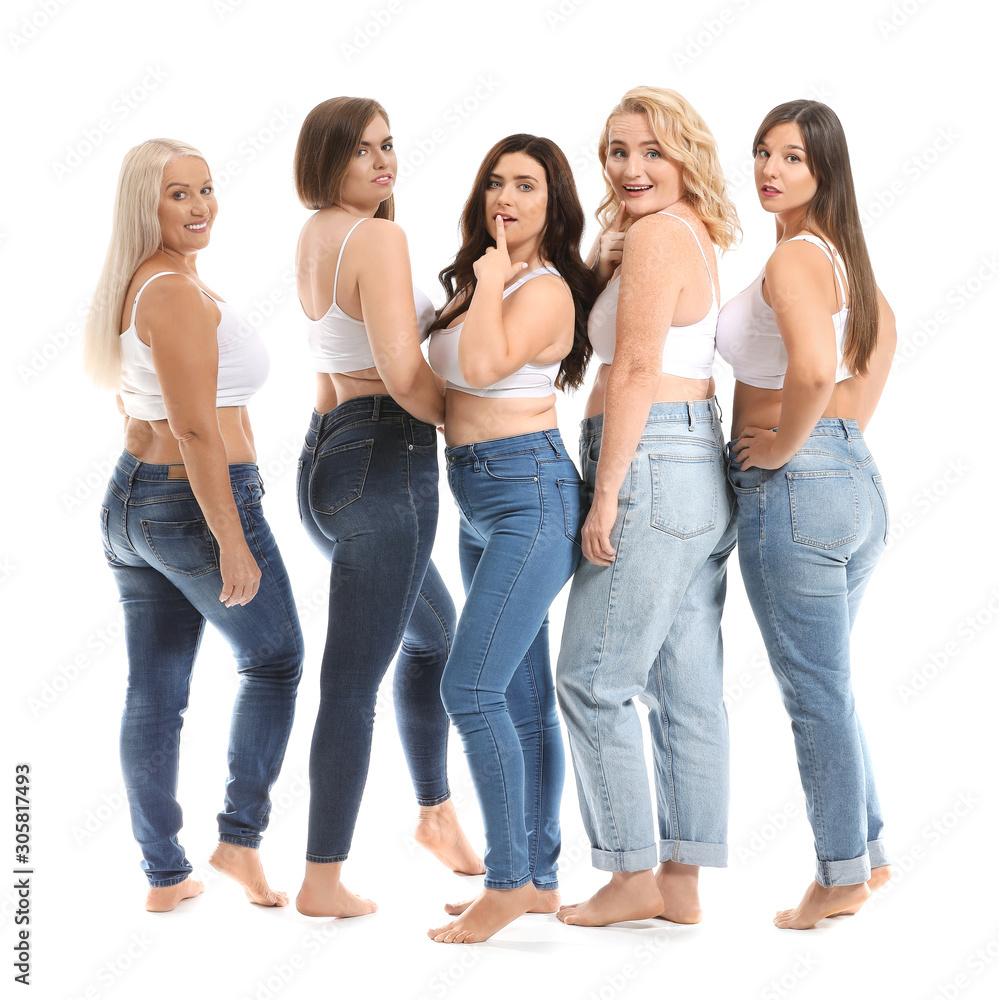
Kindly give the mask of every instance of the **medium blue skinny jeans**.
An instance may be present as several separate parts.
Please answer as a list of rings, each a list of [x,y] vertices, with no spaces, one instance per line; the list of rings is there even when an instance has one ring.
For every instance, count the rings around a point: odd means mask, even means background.
[[[450,797],[446,768],[448,720],[440,699],[440,683],[455,627],[454,603],[430,558],[438,516],[437,429],[413,417],[388,395],[355,397],[324,414],[313,413],[299,464],[299,512],[308,535],[330,562],[329,622],[320,676],[321,699],[314,730],[310,760],[310,805],[307,860],[318,863],[340,862],[347,858],[367,776],[377,689],[398,650],[393,686],[396,722],[419,805],[437,805]]]
[[[303,643],[295,602],[281,556],[261,509],[263,490],[256,465],[230,464],[230,483],[246,540],[262,572],[258,592],[248,604],[228,608],[218,600],[222,587],[217,546],[187,480],[168,478],[173,466],[144,463],[124,451],[113,471],[101,510],[105,554],[116,581],[124,611],[129,683],[120,730],[120,754],[134,833],[143,853],[142,865],[151,886],[169,886],[183,881],[193,869],[177,839],[183,815],[176,798],[180,736],[194,664],[206,620],[222,633],[234,653],[240,680],[231,720],[224,808],[218,817],[220,841],[256,849],[270,814],[269,790],[278,776],[289,736],[303,657]]]
[[[867,743],[856,712],[851,685],[850,635],[863,593],[887,540],[887,507],[881,477],[855,420],[822,418],[790,462],[776,470],[740,470],[733,460],[729,474],[738,499],[739,560],[749,600],[760,628],[791,721],[799,769],[816,850],[816,881],[823,886],[851,885],[869,880],[871,868],[889,863],[882,839],[883,824]]]
[[[560,834],[559,809],[564,778],[564,754],[557,715],[548,641],[548,608],[572,574],[580,555],[580,479],[556,429],[497,439],[447,449],[449,483],[461,516],[459,552],[466,597],[441,687],[444,704],[461,737],[484,820],[486,841],[484,886],[495,889],[515,889],[532,881],[539,889],[556,889]]]

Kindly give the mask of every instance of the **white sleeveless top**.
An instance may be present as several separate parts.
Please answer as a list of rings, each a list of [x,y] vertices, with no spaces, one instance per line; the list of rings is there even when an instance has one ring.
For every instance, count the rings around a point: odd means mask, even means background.
[[[316,372],[331,373],[347,373],[375,367],[373,355],[364,322],[348,315],[337,305],[337,285],[340,263],[349,237],[361,222],[367,220],[363,218],[353,225],[344,238],[338,255],[333,288],[333,300],[329,309],[318,321],[306,317],[310,352]],[[425,339],[435,318],[435,311],[431,300],[420,290],[414,287],[414,297],[421,343]]]
[[[436,330],[430,335],[429,350],[429,364],[437,375],[446,379],[446,388],[481,397],[496,398],[543,398],[555,392],[555,382],[561,366],[561,361],[542,365],[529,362],[517,371],[490,386],[479,388],[470,387],[465,381],[460,367],[458,351],[461,332],[464,321],[450,328]],[[558,271],[550,267],[540,267],[523,275],[503,291],[503,300],[528,281],[543,274],[559,275]]]
[[[708,275],[712,296],[710,308],[703,318],[692,324],[670,327],[664,343],[661,372],[665,374],[692,379],[708,379],[712,377],[712,366],[715,349],[715,328],[719,312],[712,275],[703,249],[693,229],[685,219],[664,211],[655,214],[663,214],[682,222],[690,231],[701,253]],[[608,284],[595,301],[590,313],[588,325],[588,336],[593,348],[593,355],[603,364],[612,364],[616,343],[616,316],[619,302],[620,278],[618,273]]]
[[[735,378],[739,381],[758,388],[782,389],[788,361],[787,353],[771,307],[763,297],[762,289],[765,267],[759,276],[744,290],[724,305],[719,316],[717,328],[717,345],[719,354],[733,367]],[[835,259],[839,254],[818,237],[804,232],[789,239],[806,241],[822,249],[832,264],[841,308],[832,318],[835,333],[837,357],[836,382],[852,377],[854,373],[844,364],[843,358],[849,312]]]
[[[218,351],[218,374],[216,407],[242,406],[247,403],[266,380],[269,369],[269,359],[266,347],[258,332],[248,324],[225,302],[216,299],[201,289],[220,309],[220,319],[217,329]],[[122,362],[120,394],[127,416],[148,421],[166,419],[167,415],[158,379],[153,366],[151,349],[138,336],[135,324],[137,306],[143,290],[159,276],[180,273],[165,271],[153,275],[140,287],[134,299],[130,325],[120,336]]]

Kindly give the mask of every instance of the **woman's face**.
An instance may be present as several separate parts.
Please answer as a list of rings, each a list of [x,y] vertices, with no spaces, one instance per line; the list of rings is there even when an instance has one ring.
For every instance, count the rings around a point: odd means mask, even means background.
[[[375,210],[380,203],[390,197],[393,191],[397,170],[397,158],[387,122],[381,115],[376,115],[365,128],[346,172],[340,194],[340,203],[367,212]]]
[[[791,121],[773,126],[761,139],[755,152],[754,174],[758,196],[765,211],[784,215],[807,208],[817,190],[817,183],[811,171],[799,126]]]
[[[508,250],[511,254],[517,250],[526,250],[529,255],[538,249],[545,228],[548,198],[548,189],[545,169],[537,160],[523,152],[510,152],[501,156],[486,181],[485,200],[486,223],[489,234],[495,241],[497,229],[496,215],[501,214]]]
[[[636,218],[662,211],[682,198],[686,192],[682,174],[682,165],[670,158],[651,130],[648,116],[642,113],[624,113],[611,119],[608,134],[608,147],[604,169],[619,202],[624,202],[628,213]]]
[[[208,245],[213,222],[218,209],[210,173],[205,160],[192,156],[172,158],[164,167],[158,213],[163,247],[185,255],[197,252]]]

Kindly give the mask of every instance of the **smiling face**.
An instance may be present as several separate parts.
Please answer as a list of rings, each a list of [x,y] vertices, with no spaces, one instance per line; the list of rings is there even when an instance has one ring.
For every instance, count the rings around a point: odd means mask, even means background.
[[[197,252],[208,245],[213,222],[218,210],[210,173],[204,160],[194,156],[172,158],[164,167],[158,211],[163,248],[185,255]]]
[[[604,169],[619,201],[623,201],[629,214],[636,217],[646,216],[665,209],[682,198],[686,194],[681,165],[671,158],[651,130],[648,117],[642,113],[626,113],[614,117],[609,124],[607,154]]]
[[[508,250],[512,257],[517,253],[517,259],[524,260],[537,253],[546,224],[548,201],[548,187],[545,169],[537,160],[523,152],[511,152],[501,156],[486,180],[485,199],[486,225],[490,236],[495,240],[497,231],[496,214],[502,215]]]
[[[755,154],[754,172],[758,196],[764,209],[786,218],[798,214],[803,216],[819,186],[810,169],[800,128],[795,122],[785,122],[773,126],[759,141]]]
[[[340,192],[339,203],[344,206],[350,206],[367,214],[377,209],[378,205],[392,195],[397,171],[397,158],[387,122],[381,115],[376,115],[365,128],[345,174]]]

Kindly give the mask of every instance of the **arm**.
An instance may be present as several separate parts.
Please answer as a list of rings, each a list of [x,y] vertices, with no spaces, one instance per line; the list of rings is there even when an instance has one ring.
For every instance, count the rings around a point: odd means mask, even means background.
[[[458,354],[463,377],[473,389],[490,386],[517,371],[529,362],[549,363],[561,359],[571,349],[574,311],[571,294],[563,281],[555,276],[539,276],[521,287],[514,296],[504,301],[503,291],[507,282],[522,272],[526,264],[512,264],[507,252],[503,224],[498,227],[497,247],[490,249],[474,264],[477,282],[463,325]]]
[[[374,219],[358,228],[352,240],[353,265],[357,268],[357,283],[362,315],[378,373],[392,397],[418,419],[436,425],[443,422],[443,399],[432,372],[421,351],[406,238],[401,228],[387,220]]]
[[[625,203],[621,202],[612,223],[598,235],[585,261],[587,266],[597,274],[596,294],[604,289],[612,277],[617,267],[621,264],[625,237],[624,228],[626,213]]]
[[[663,347],[682,285],[682,267],[677,267],[684,237],[679,231],[680,224],[659,215],[636,222],[624,241],[614,358],[606,382],[603,431],[593,502],[582,530],[583,555],[597,566],[608,566],[616,553],[610,543],[610,533],[617,515],[617,496],[634,457],[659,386]]]
[[[765,280],[776,321],[788,358],[781,398],[781,414],[777,432],[753,427],[744,428],[734,450],[743,470],[754,467],[774,469],[785,465],[805,442],[828,405],[835,387],[836,347],[830,304],[834,300],[833,281],[827,257],[805,242],[786,243],[776,250],[765,268]]]
[[[192,489],[220,549],[220,567],[223,583],[220,599],[228,606],[248,603],[256,595],[261,572],[247,546],[231,490],[226,449],[218,424],[216,401],[218,369],[217,308],[188,278],[171,275],[154,281],[143,297],[137,318],[140,332],[146,332],[166,410],[168,425],[178,444]]]

